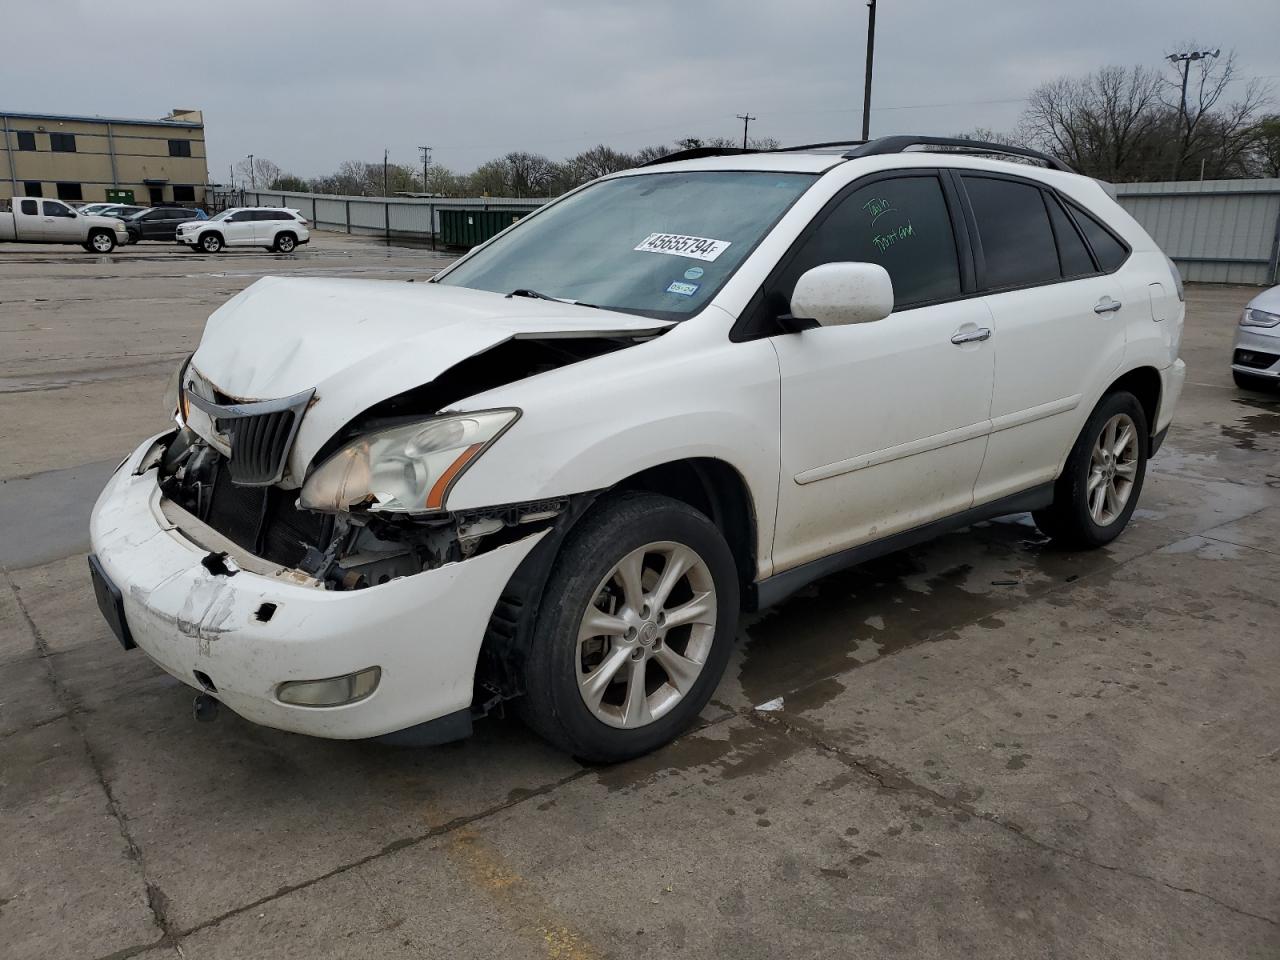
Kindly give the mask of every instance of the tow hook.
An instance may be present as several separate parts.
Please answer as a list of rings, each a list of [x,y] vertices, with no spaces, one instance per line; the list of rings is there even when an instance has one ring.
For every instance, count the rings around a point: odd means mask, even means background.
[[[202,722],[212,722],[218,718],[220,703],[217,699],[206,693],[200,693],[195,696],[193,703],[193,713],[195,720]]]

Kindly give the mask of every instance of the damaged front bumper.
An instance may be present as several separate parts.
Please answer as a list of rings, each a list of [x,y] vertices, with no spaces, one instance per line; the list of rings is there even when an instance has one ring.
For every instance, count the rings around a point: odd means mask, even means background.
[[[134,642],[168,673],[196,689],[209,692],[246,719],[272,727],[326,738],[353,739],[383,736],[470,708],[477,661],[489,618],[507,581],[548,531],[542,529],[474,556],[360,590],[333,590],[299,570],[244,557],[242,564],[199,522],[179,524],[159,487],[155,463],[162,435],[144,442],[111,478],[91,513],[91,544],[103,571],[121,592],[125,619]],[[278,696],[281,684],[341,677],[378,667],[380,674],[376,689],[354,703],[323,707],[286,704]]]

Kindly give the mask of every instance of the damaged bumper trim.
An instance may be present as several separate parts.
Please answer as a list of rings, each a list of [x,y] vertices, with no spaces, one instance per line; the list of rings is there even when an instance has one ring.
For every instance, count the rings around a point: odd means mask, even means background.
[[[511,575],[549,531],[540,529],[472,557],[387,582],[376,589],[349,591],[324,590],[281,572],[258,568],[239,553],[227,552],[235,565],[205,565],[212,548],[195,540],[166,514],[155,470],[138,470],[160,438],[143,443],[109,482],[95,505],[91,522],[91,545],[109,579],[121,590],[125,617],[135,644],[168,673],[196,689],[202,689],[197,672],[216,683],[219,700],[246,719],[272,727],[336,739],[376,738],[470,708],[478,654],[492,610]],[[300,707],[281,703],[276,694],[280,683],[336,677],[365,669],[377,663],[383,672],[376,690],[364,699],[338,707]],[[265,620],[260,613],[267,604],[272,611]]]

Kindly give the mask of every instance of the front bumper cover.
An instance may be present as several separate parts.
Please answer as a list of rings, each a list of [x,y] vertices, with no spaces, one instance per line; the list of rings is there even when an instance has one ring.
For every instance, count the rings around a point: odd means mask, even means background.
[[[91,522],[91,546],[105,572],[122,593],[125,616],[134,642],[172,676],[201,691],[196,670],[213,680],[219,700],[246,719],[280,729],[335,739],[357,739],[385,735],[469,708],[472,701],[476,663],[488,621],[499,596],[514,571],[547,531],[541,531],[472,558],[362,590],[343,592],[324,590],[300,572],[283,568],[215,572],[203,563],[212,551],[192,541],[163,514],[155,467],[146,467],[158,437],[143,443],[112,477],[94,507]],[[275,699],[280,682],[339,676],[372,666],[382,668],[381,683],[370,697],[348,705],[323,708],[292,706]],[[264,604],[275,604],[268,620],[259,618]]]

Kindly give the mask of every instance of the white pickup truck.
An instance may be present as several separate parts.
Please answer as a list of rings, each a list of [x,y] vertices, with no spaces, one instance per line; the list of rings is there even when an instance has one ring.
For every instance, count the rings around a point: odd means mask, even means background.
[[[75,243],[94,253],[109,253],[119,244],[128,243],[128,236],[125,226],[120,219],[81,214],[63,202],[53,199],[19,197],[12,200],[0,198],[0,242],[43,243]]]

